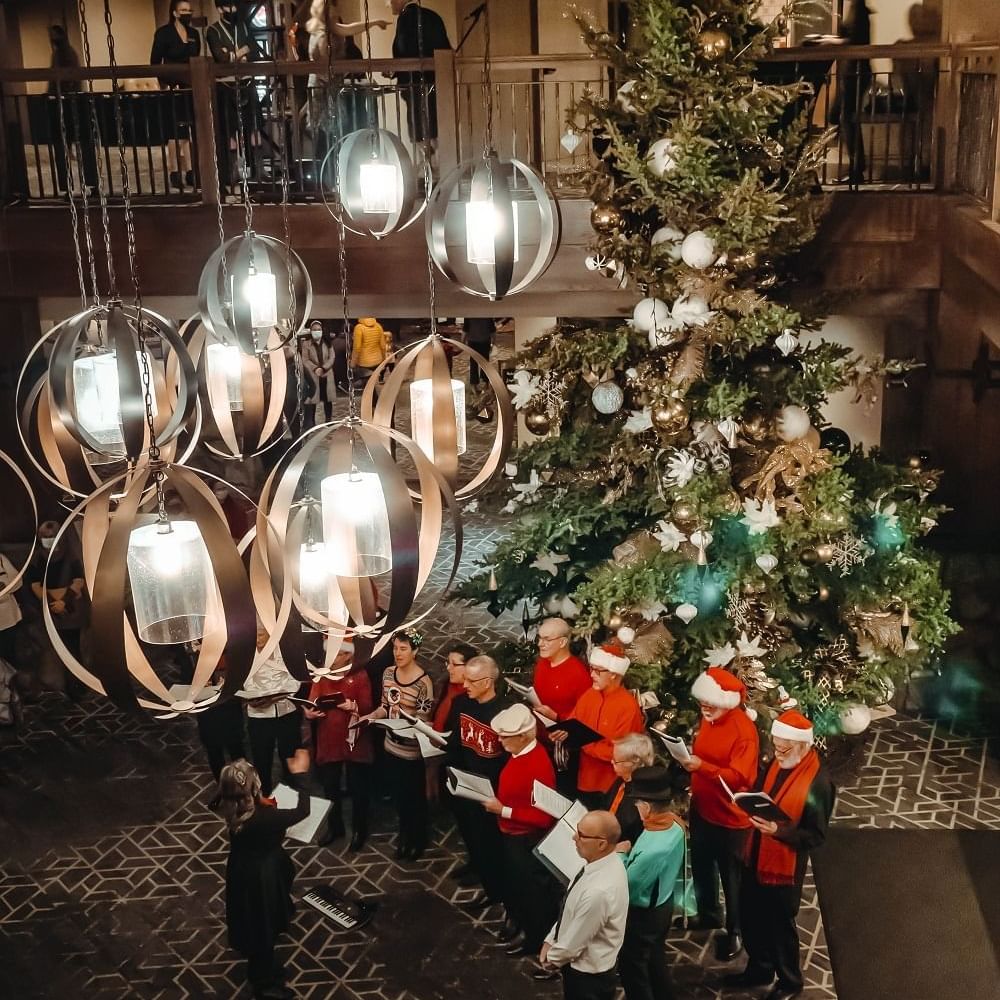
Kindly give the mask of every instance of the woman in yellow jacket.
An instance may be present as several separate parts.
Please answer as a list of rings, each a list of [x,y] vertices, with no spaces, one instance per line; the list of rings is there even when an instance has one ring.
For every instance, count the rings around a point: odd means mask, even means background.
[[[385,333],[383,328],[375,317],[362,317],[355,326],[353,332],[353,344],[351,356],[352,367],[356,369],[367,369],[369,373],[384,361],[388,352]]]

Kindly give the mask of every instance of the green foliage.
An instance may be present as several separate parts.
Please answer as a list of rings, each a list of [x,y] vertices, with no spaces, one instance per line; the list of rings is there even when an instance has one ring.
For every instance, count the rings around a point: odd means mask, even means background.
[[[803,407],[817,429],[829,394],[851,387],[866,398],[890,364],[856,357],[846,348],[817,338],[826,302],[792,302],[788,291],[789,257],[809,246],[820,211],[812,192],[823,143],[807,143],[805,84],[758,68],[779,28],[754,21],[756,5],[748,0],[715,0],[707,6],[672,0],[637,0],[631,7],[639,50],[624,50],[602,30],[581,24],[590,48],[610,62],[618,92],[608,101],[588,93],[569,114],[572,127],[602,132],[610,145],[589,176],[592,197],[617,209],[621,225],[594,238],[594,250],[624,265],[633,286],[664,302],[674,318],[654,338],[626,322],[568,322],[528,346],[517,362],[530,373],[559,375],[562,399],[545,401],[555,432],[519,450],[517,484],[537,482],[536,490],[504,488],[494,499],[513,515],[510,532],[458,593],[464,599],[518,608],[525,600],[534,618],[568,597],[578,607],[575,630],[601,640],[613,616],[638,630],[629,684],[654,688],[681,723],[694,721],[688,690],[694,677],[726,647],[759,641],[764,653],[736,651],[728,666],[751,679],[762,670],[768,683],[750,688],[755,704],[766,713],[779,709],[779,685],[832,733],[844,702],[880,703],[907,671],[934,658],[955,629],[935,558],[922,543],[941,511],[927,500],[938,482],[933,471],[896,467],[856,447],[844,456],[818,449],[814,431],[796,442],[781,441],[773,418],[785,406]],[[719,257],[705,269],[685,264],[671,240],[652,245],[653,234],[665,227],[708,234]],[[594,384],[614,379],[626,396],[621,412],[600,416],[590,402]],[[702,30],[725,31],[731,46],[723,58],[707,58],[698,39]],[[674,166],[658,177],[649,166],[650,147],[669,138]],[[639,417],[673,406],[673,417],[644,430]],[[548,553],[565,556],[554,573],[531,564]],[[694,604],[698,615],[685,626],[674,613],[682,603]],[[799,339],[790,345],[778,340],[786,330]],[[705,553],[700,566],[696,529]]]

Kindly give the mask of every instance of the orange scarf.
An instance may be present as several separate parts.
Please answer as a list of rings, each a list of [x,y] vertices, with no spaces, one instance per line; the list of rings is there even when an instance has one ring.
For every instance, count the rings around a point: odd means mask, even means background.
[[[819,756],[811,749],[793,770],[776,794],[772,792],[780,770],[777,760],[771,763],[761,790],[770,795],[795,825],[799,823],[813,782],[820,769]],[[797,853],[794,848],[772,836],[761,835],[755,831],[755,835],[747,838],[744,859],[745,863],[751,863],[754,840],[759,837],[759,849],[756,868],[757,878],[761,884],[774,885],[792,885],[795,881]]]
[[[609,811],[615,816],[626,793],[626,785],[623,781],[609,807]]]

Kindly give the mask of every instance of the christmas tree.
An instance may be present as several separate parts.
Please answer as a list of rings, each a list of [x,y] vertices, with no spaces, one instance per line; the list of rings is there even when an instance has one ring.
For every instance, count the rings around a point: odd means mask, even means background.
[[[928,502],[938,478],[917,456],[901,467],[852,445],[843,430],[824,425],[821,408],[831,393],[853,385],[861,398],[902,365],[865,359],[819,337],[820,307],[802,303],[788,280],[793,257],[807,255],[821,207],[815,171],[827,137],[810,140],[807,129],[812,88],[807,81],[774,79],[760,63],[784,25],[755,21],[756,3],[739,0],[641,0],[630,5],[640,48],[622,48],[612,36],[581,22],[589,47],[611,65],[612,100],[587,94],[570,115],[573,127],[591,129],[602,154],[589,175],[596,240],[587,265],[631,285],[643,296],[629,322],[566,322],[519,354],[514,399],[539,440],[518,450],[515,473],[499,503],[512,516],[510,532],[459,595],[501,609],[525,609],[533,619],[559,613],[596,641],[616,632],[633,661],[629,683],[657,691],[667,719],[693,720],[689,686],[705,665],[725,665],[745,679],[753,705],[766,716],[796,701],[826,734],[860,731],[909,671],[936,656],[954,630],[935,557],[922,543],[941,511]]]

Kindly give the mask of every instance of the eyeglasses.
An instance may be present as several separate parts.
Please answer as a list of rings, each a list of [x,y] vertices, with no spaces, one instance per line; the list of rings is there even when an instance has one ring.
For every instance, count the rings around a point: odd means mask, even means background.
[[[600,840],[607,841],[607,837],[596,835],[589,835],[582,833],[578,830],[574,834],[574,839],[587,840]]]
[[[563,636],[547,636],[539,635],[537,639],[539,643],[546,643],[558,641],[567,637]]]
[[[611,672],[607,669],[594,666],[590,666],[590,673],[595,674],[601,675],[606,674]]]
[[[470,678],[466,675],[465,682],[468,684],[477,684],[485,681],[489,681],[490,677]]]

